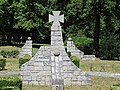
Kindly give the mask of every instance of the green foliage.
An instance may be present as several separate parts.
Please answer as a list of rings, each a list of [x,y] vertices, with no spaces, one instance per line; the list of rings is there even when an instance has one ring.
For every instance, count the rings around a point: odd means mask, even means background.
[[[77,48],[82,47],[90,47],[92,45],[93,41],[92,39],[85,37],[86,36],[81,37],[75,36],[77,37],[73,37],[73,39],[75,42],[76,47],[79,47]]]
[[[61,0],[34,0],[35,1],[29,0],[0,0],[0,32],[5,38],[7,35],[7,40],[10,43],[11,36],[16,35],[16,33],[19,34],[19,31],[23,33],[25,34],[23,35],[28,35],[32,36],[34,41],[36,42],[49,43],[50,37],[50,26],[48,22],[48,14],[52,12],[54,10],[60,10],[65,16],[65,22],[63,26],[62,24],[62,30],[64,34],[64,40],[67,40],[68,37],[72,37],[76,44],[78,48],[83,47],[81,48],[87,47],[91,48],[95,50],[95,54],[97,52],[98,54],[104,51],[105,49],[104,55],[102,53],[101,55],[103,58],[108,51],[109,53],[106,58],[112,57],[116,57],[117,56],[113,54],[115,53],[116,54],[119,49],[118,47],[118,50],[114,49],[115,50],[110,51],[105,48],[109,47],[113,47],[110,40],[106,43],[105,39],[110,38],[107,36],[109,36],[113,33],[112,29],[113,30],[115,31],[114,35],[116,35],[117,39],[120,40],[120,12],[120,1],[118,0],[65,0],[67,1]],[[114,45],[120,46],[120,44],[117,40],[117,45],[115,41],[116,38],[111,42],[116,44]],[[109,35],[104,33],[105,32],[103,31],[111,33]],[[106,44],[110,44],[107,47]],[[11,53],[8,54],[11,55]],[[101,40],[100,42],[98,41]],[[93,47],[94,44],[94,48]]]
[[[14,58],[18,56],[19,52],[18,50],[1,50],[1,55],[6,58],[9,57],[13,57]]]
[[[74,64],[79,68],[80,61],[78,57],[75,56],[71,56],[71,59]]]
[[[6,65],[6,59],[0,58],[0,70],[4,70]]]
[[[27,58],[30,59],[32,57],[28,54],[25,54],[23,58]]]
[[[19,58],[19,67],[20,69],[21,65],[29,61],[31,57],[29,56],[31,55],[25,54],[23,58]]]
[[[71,52],[67,52],[68,57],[71,57]]]
[[[1,54],[3,57],[7,57],[7,51],[3,50],[2,49]]]
[[[110,90],[120,90],[120,83],[116,83],[118,84],[113,84],[113,85]]]
[[[120,41],[118,41],[116,35],[112,35],[112,34],[109,36],[105,36],[105,37],[101,39],[100,46],[100,54],[102,58],[107,59],[114,59],[116,56],[118,58],[120,53],[119,49],[120,51],[120,46],[119,45]]]
[[[22,81],[17,77],[0,77],[0,90],[14,90],[15,89],[16,90],[16,88],[19,88],[19,90],[22,90]]]

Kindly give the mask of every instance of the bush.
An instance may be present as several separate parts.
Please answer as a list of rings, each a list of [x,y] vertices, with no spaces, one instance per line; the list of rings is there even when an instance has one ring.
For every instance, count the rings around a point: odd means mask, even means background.
[[[79,65],[80,61],[78,57],[74,56],[71,56],[71,59],[74,64],[78,67],[79,67]]]
[[[1,53],[1,55],[5,58],[9,57],[13,57],[14,58],[18,56],[19,52],[18,50],[11,50],[13,51],[9,50],[11,51],[7,50],[2,50]]]
[[[13,58],[18,56],[19,52],[18,50],[13,50],[12,52],[11,50],[12,56]]]
[[[6,59],[2,59],[1,57],[0,62],[0,70],[1,70],[5,69],[6,63]]]
[[[120,83],[116,83],[118,84],[114,84],[111,88],[110,90],[120,90]]]
[[[67,52],[68,57],[71,57],[71,52]]]
[[[5,59],[7,56],[7,51],[3,50],[2,49],[1,54]]]
[[[117,36],[113,33],[109,33],[109,35],[103,36],[100,40],[100,58],[103,59],[110,59],[108,60],[118,58],[120,54],[120,41]]]
[[[29,61],[31,57],[30,55],[26,54],[25,54],[23,58],[19,58],[19,67],[20,69],[21,65]]]
[[[20,90],[22,90],[22,81],[17,77],[0,77],[0,90],[17,90],[17,88]]]

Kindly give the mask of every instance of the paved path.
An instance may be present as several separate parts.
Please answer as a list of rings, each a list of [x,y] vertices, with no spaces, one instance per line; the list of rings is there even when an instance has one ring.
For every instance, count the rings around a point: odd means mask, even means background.
[[[120,74],[118,73],[114,73],[102,72],[86,72],[91,76],[100,76],[107,77],[120,78]]]
[[[10,71],[12,72],[4,71],[0,71],[0,76],[4,76],[15,75],[19,75],[19,71]]]
[[[120,78],[120,74],[119,73],[115,73],[101,72],[87,72],[88,75],[93,76],[98,76],[107,77]],[[12,72],[4,71],[0,71],[0,76],[4,76],[15,75],[19,75],[19,71],[10,71]]]

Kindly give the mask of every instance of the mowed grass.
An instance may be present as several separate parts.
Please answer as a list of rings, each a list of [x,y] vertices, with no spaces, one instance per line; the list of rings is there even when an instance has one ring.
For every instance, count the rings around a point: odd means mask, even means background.
[[[19,71],[19,60],[16,58],[6,58],[6,63],[5,70],[2,71]]]
[[[87,86],[81,86],[75,85],[65,86],[65,89],[63,90],[110,90],[110,89],[112,85],[117,83],[120,82],[120,79],[111,78],[107,77],[92,77],[92,81],[91,85]],[[47,86],[33,85],[24,85],[23,88],[23,90],[51,90],[51,86]]]
[[[87,71],[100,72],[107,72],[116,73],[120,73],[120,61],[110,60],[99,60],[99,59],[95,61],[82,61],[81,59],[80,64],[80,69],[84,70],[82,71]]]
[[[0,51],[3,50],[19,50],[19,47],[13,46],[0,46]]]
[[[74,86],[76,85],[67,86],[66,85],[65,90],[110,90],[111,86],[116,83],[120,82],[120,79],[111,78],[107,77],[92,77],[92,81],[91,85],[87,86],[76,86],[78,85]]]
[[[22,90],[51,90],[51,86],[47,86],[37,85],[23,85],[23,86]]]

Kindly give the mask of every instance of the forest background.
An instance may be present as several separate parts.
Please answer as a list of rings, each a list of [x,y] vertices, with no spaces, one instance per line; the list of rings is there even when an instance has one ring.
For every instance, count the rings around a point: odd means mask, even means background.
[[[34,43],[39,43],[50,44],[50,26],[51,26],[48,22],[48,14],[52,13],[52,11],[61,11],[61,12],[65,17],[65,21],[63,25],[62,23],[62,29],[64,38],[64,42],[65,44],[69,36],[70,37],[71,37],[75,43],[76,46],[81,50],[85,52],[85,54],[95,54],[97,58],[98,57],[105,59],[119,59],[120,55],[120,0],[0,0],[0,45],[9,45],[18,44],[22,41],[24,43],[27,38],[27,37],[31,36]]]

